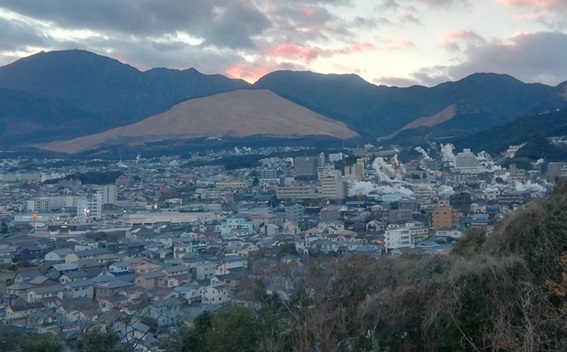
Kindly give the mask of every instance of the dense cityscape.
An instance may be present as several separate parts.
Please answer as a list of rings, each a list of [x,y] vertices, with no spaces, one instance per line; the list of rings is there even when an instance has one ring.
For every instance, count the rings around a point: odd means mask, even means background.
[[[368,255],[384,260],[406,254],[447,254],[468,229],[481,229],[489,235],[500,220],[534,200],[546,196],[557,178],[567,174],[567,163],[538,161],[533,164],[513,157],[522,146],[511,146],[505,154],[493,157],[483,152],[475,154],[468,149],[456,152],[451,144],[431,144],[428,150],[418,147],[408,150],[378,148],[372,145],[327,153],[300,146],[282,149],[299,157],[270,157],[281,148],[237,148],[196,156],[186,160],[174,157],[112,161],[94,160],[70,162],[46,159],[3,159],[0,164],[0,213],[1,221],[0,261],[2,270],[1,316],[5,328],[38,334],[50,333],[72,342],[84,329],[95,327],[115,332],[122,343],[131,345],[137,351],[157,351],[171,336],[204,312],[214,312],[228,305],[256,307],[259,303],[250,280],[259,281],[267,294],[276,294],[284,300],[301,291],[307,263],[314,258]],[[222,165],[195,166],[196,162],[258,154],[265,155],[255,167],[227,169]]]

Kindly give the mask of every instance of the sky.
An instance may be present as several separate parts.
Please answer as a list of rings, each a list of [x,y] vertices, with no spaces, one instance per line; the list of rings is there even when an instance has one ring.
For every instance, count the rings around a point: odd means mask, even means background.
[[[6,65],[20,58],[42,51],[80,49],[111,57],[144,71],[154,67],[184,69],[192,67],[206,74],[220,74],[253,82],[267,73],[277,70],[307,70],[323,73],[356,73],[373,84],[404,87],[416,84],[433,86],[442,82],[459,80],[475,72],[492,72],[509,74],[527,83],[538,82],[554,86],[567,80],[567,0],[40,0],[0,0],[0,65]]]

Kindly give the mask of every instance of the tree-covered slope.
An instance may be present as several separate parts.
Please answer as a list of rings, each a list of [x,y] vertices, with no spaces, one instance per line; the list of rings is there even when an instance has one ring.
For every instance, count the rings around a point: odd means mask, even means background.
[[[550,161],[565,160],[567,157],[567,149],[564,147],[553,145],[548,140],[549,137],[567,136],[567,109],[530,116],[524,117],[500,126],[473,134],[466,137],[455,139],[454,143],[458,149],[465,147],[478,151],[484,150],[490,153],[497,154],[503,152],[511,145],[527,144],[517,153],[517,157],[525,157],[535,160],[540,158],[544,158]]]

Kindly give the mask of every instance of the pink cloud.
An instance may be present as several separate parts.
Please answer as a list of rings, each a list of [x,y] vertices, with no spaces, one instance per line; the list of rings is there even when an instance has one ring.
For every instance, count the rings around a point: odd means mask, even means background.
[[[321,49],[314,47],[308,47],[297,45],[293,43],[289,42],[284,42],[279,45],[275,47],[269,49],[266,54],[272,57],[283,57],[297,60],[305,62],[310,63],[318,58],[323,52]]]
[[[565,0],[497,0],[501,3],[506,5],[525,6],[540,7],[551,8],[556,7],[565,6]]]
[[[337,55],[345,55],[372,50],[375,46],[368,42],[362,42],[338,49],[322,49],[318,47],[311,47],[299,45],[291,42],[284,42],[279,45],[268,49],[265,53],[266,57],[283,58],[300,61],[309,64],[321,57],[331,57]]]
[[[448,31],[438,34],[439,39],[444,46],[448,49],[457,51],[462,49],[464,45],[464,47],[476,44],[484,43],[485,39],[472,30],[459,30],[455,31]]]
[[[415,44],[410,40],[406,38],[401,37],[391,34],[393,35],[388,35],[385,39],[385,49],[390,50],[398,50],[405,49],[413,47],[415,47]]]
[[[314,16],[316,14],[316,10],[313,8],[309,7],[305,7],[301,9],[301,11],[305,16],[310,17]]]

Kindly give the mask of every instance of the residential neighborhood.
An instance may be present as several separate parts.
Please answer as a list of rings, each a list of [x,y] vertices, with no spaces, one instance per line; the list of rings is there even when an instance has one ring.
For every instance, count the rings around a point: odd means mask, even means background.
[[[191,166],[186,163],[215,158],[214,154],[183,160],[171,157],[114,162],[95,160],[69,165],[53,160],[0,160],[0,213],[2,236],[0,243],[1,282],[0,315],[3,327],[41,334],[49,333],[69,340],[91,327],[116,332],[122,341],[135,346],[135,351],[157,351],[170,336],[204,312],[213,312],[230,304],[254,308],[257,303],[250,282],[259,282],[267,293],[276,293],[284,299],[301,289],[308,262],[315,257],[371,256],[385,260],[408,253],[445,255],[450,252],[454,242],[470,229],[479,229],[490,235],[496,223],[509,213],[546,194],[557,177],[567,175],[567,163],[540,163],[524,170],[513,164],[503,167],[485,153],[476,155],[467,149],[455,155],[449,146],[443,146],[436,160],[424,150],[418,151],[419,157],[404,163],[398,160],[398,150],[379,150],[368,144],[363,148],[335,153],[318,153],[302,148],[295,149],[296,157],[265,157],[256,167],[227,169],[220,165]],[[111,182],[82,182],[80,175],[115,175]],[[245,155],[253,150],[236,150],[222,155]]]

